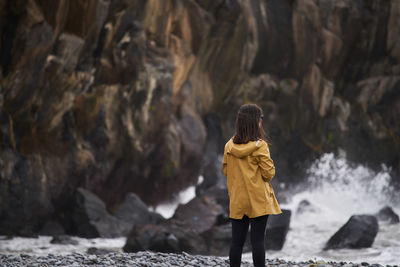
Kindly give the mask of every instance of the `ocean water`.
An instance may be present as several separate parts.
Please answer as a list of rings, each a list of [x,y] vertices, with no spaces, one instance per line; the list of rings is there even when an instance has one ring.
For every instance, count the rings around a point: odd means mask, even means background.
[[[375,172],[363,165],[351,165],[344,158],[336,157],[332,154],[325,154],[308,169],[308,181],[293,193],[287,204],[281,204],[281,207],[292,210],[292,215],[290,227],[284,247],[281,251],[266,251],[267,258],[279,258],[289,261],[306,261],[311,259],[317,261],[343,261],[357,263],[364,262],[395,265],[400,265],[400,224],[390,225],[386,223],[379,222],[379,231],[371,248],[359,249],[322,250],[328,239],[354,214],[376,214],[383,206],[390,205],[396,213],[400,215],[400,194],[390,186],[390,170],[383,165],[381,172]],[[80,244],[76,246],[68,245],[56,245],[50,244],[51,237],[42,236],[37,239],[23,238],[16,237],[11,240],[5,240],[0,235],[0,253],[24,253],[42,255],[50,253],[57,254],[65,254],[73,252],[84,253],[89,247],[106,248],[121,252],[125,242],[126,238],[104,239],[87,239],[74,237]],[[178,194],[173,201],[151,208],[167,218],[171,217],[179,203],[188,203],[195,195],[195,187],[190,187]],[[310,201],[311,207],[302,212],[297,212],[298,204],[304,200]],[[242,260],[252,262],[251,253],[245,253]],[[275,190],[286,190],[283,186]],[[203,177],[199,177],[200,184]]]

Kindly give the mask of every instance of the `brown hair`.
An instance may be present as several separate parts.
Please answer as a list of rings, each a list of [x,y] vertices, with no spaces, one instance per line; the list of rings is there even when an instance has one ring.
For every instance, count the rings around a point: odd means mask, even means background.
[[[250,141],[256,141],[261,139],[265,140],[265,133],[262,126],[259,125],[260,121],[263,117],[263,111],[258,105],[254,104],[243,104],[239,109],[236,117],[235,128],[236,131],[232,141],[236,144],[244,144]]]

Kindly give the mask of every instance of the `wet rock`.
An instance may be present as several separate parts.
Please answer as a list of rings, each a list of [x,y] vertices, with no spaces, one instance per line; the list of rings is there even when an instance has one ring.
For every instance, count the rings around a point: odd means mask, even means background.
[[[379,229],[378,222],[375,216],[369,215],[353,215],[328,241],[325,246],[324,250],[332,249],[347,248],[363,248],[370,247],[373,243]]]
[[[222,207],[224,214],[224,216],[228,216],[229,204],[229,197],[227,187],[227,180],[225,176],[223,175],[221,165],[222,167],[222,162],[223,158],[221,154],[214,163],[216,167],[220,167],[220,170],[222,177],[216,177],[216,180],[212,186],[206,189],[200,185],[201,188],[197,187],[196,190],[196,195],[200,197],[206,197],[215,200],[217,204],[218,204]]]
[[[186,228],[175,221],[168,225],[168,227],[170,232],[174,234],[174,236],[178,239],[180,250],[195,254],[200,254],[207,255],[207,250],[206,241],[202,235],[195,229]]]
[[[357,83],[357,87],[359,88],[360,92],[357,98],[357,101],[362,107],[365,111],[372,108],[383,100],[390,98],[393,93],[397,89],[400,82],[400,76],[378,76],[380,77],[375,77],[363,80]]]
[[[297,208],[296,211],[297,214],[301,214],[307,212],[316,212],[317,210],[318,209],[307,200],[305,199],[299,203]]]
[[[125,236],[129,234],[133,227],[140,228],[147,224],[157,224],[165,220],[160,214],[153,212],[149,211],[147,205],[141,200],[139,196],[134,193],[128,193],[125,198],[123,202],[115,213],[115,217],[120,221],[121,234]]]
[[[232,239],[232,234],[231,223],[225,223],[227,224],[217,225],[209,230],[202,233],[204,239],[207,247],[207,255],[224,256],[229,255],[229,251]],[[250,231],[246,237],[246,241],[243,247],[243,253],[251,252]]]
[[[54,53],[59,57],[60,63],[63,67],[65,71],[70,72],[76,68],[81,51],[84,45],[84,40],[75,35],[64,33],[63,32],[58,39],[57,47],[57,51]]]
[[[39,237],[34,225],[28,225],[30,224],[26,225],[19,231],[19,236],[31,238],[37,238]]]
[[[88,238],[104,237],[108,238],[121,236],[122,234],[119,222],[114,216],[110,215],[106,209],[104,202],[101,199],[91,192],[79,187],[75,195],[73,209],[70,215],[71,227],[70,231],[80,236]]]
[[[230,221],[229,215],[226,211],[226,213],[223,213],[217,216],[216,225],[216,226],[223,225],[231,222]]]
[[[173,217],[171,221],[185,228],[194,230],[198,233],[200,233],[210,229],[210,228],[216,224],[218,215],[223,214],[221,206],[216,203],[215,199],[209,196],[200,196],[193,199],[186,204],[178,206]]]
[[[285,242],[287,233],[289,230],[291,215],[291,211],[286,209],[282,209],[282,214],[276,215],[269,215],[266,231],[265,248],[271,250],[281,250]]]
[[[396,2],[392,2],[390,8],[390,14],[388,24],[388,35],[387,42],[388,48],[393,58],[395,58],[398,62],[400,59],[400,42],[397,37],[400,32],[400,25],[399,21],[397,17],[400,12],[400,3]]]
[[[229,255],[230,244],[232,239],[232,232],[231,225],[229,224],[223,224],[225,225],[216,226],[207,231],[206,231],[202,234],[206,241],[207,249],[207,254],[209,255],[224,256]],[[248,250],[244,250],[244,252],[246,251]]]
[[[65,235],[65,231],[64,226],[60,223],[56,221],[47,221],[43,226],[39,232],[39,235],[57,236],[61,235]]]
[[[146,225],[139,230],[133,229],[128,238],[126,243],[122,249],[126,252],[134,252],[148,250],[156,251],[161,252],[181,252],[181,250],[178,239],[166,227],[158,225]]]
[[[391,207],[387,206],[383,208],[376,214],[376,216],[379,221],[383,221],[387,222],[391,224],[396,224],[400,222],[399,215],[395,213]]]
[[[207,253],[206,241],[203,237],[202,234],[217,225],[218,217],[224,214],[222,207],[217,203],[214,197],[207,195],[203,195],[194,198],[186,204],[178,206],[173,217],[168,222],[167,220],[166,225],[179,241],[181,249],[189,252],[203,254]]]
[[[215,199],[209,196],[204,195],[195,198],[186,204],[178,206],[173,217],[166,221],[162,222],[157,225],[147,225],[139,229],[133,229],[128,236],[124,251],[138,251],[147,249],[155,251],[172,252],[187,251],[187,252],[203,254],[207,253],[206,241],[203,234],[211,229],[217,224],[218,218],[223,212],[221,206],[216,203]]]

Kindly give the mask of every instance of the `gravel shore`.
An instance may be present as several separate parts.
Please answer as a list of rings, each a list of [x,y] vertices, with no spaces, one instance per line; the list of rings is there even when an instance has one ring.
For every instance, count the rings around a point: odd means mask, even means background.
[[[95,255],[75,253],[67,255],[56,255],[50,254],[46,256],[34,256],[26,254],[12,255],[0,255],[0,266],[15,267],[22,266],[37,267],[60,266],[127,266],[150,267],[165,267],[174,266],[197,267],[201,266],[208,267],[218,267],[229,266],[228,259],[221,257],[207,256],[191,255],[184,252],[181,254],[157,253],[145,251],[136,253],[109,253],[102,255]],[[305,266],[312,267],[326,267],[330,266],[353,267],[360,267],[364,266],[379,267],[384,266],[377,264],[369,264],[365,262],[358,264],[343,262],[315,262],[311,260],[306,262],[293,262],[276,259],[266,259],[266,266],[273,266],[282,267],[286,266],[301,267]],[[241,266],[246,267],[254,266],[250,262],[243,262]],[[398,267],[396,264],[391,267]]]

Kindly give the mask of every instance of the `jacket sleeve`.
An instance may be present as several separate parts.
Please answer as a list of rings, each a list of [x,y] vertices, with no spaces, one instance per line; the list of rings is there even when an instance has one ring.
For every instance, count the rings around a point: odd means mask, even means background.
[[[227,178],[227,160],[226,149],[225,147],[224,152],[223,160],[222,169],[224,174]]]
[[[258,164],[261,170],[261,174],[264,181],[269,182],[270,182],[275,175],[275,168],[274,163],[270,155],[270,154],[267,142],[262,142],[260,148],[256,151],[254,157],[255,155],[258,159]]]

